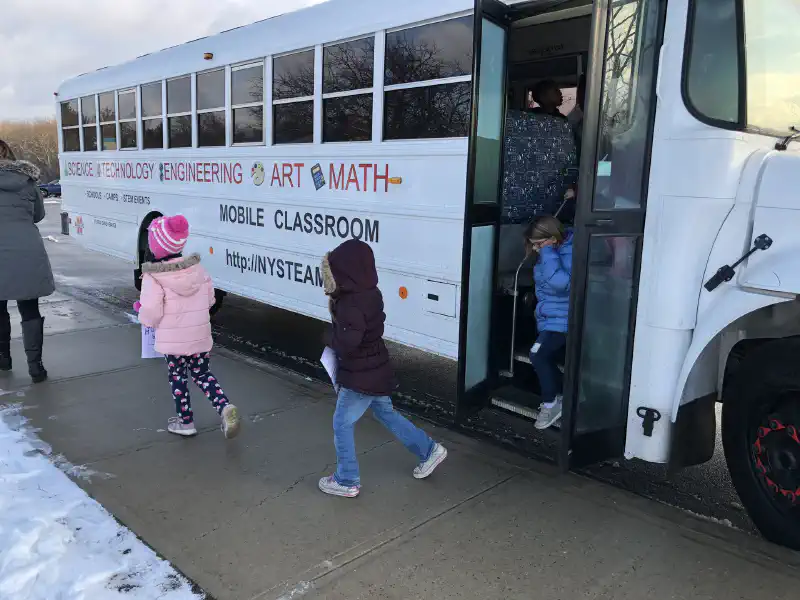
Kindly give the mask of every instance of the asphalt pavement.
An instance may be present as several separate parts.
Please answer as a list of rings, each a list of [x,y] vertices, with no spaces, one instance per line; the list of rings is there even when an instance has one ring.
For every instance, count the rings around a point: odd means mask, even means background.
[[[414,458],[372,418],[362,419],[356,433],[362,476],[362,495],[354,500],[325,496],[317,490],[317,480],[334,469],[331,419],[336,402],[330,385],[223,347],[214,351],[213,370],[244,418],[241,436],[229,441],[220,433],[218,416],[195,389],[194,406],[199,435],[190,439],[173,437],[164,430],[173,407],[163,361],[140,359],[140,328],[121,311],[93,306],[59,291],[42,305],[46,320],[45,361],[51,377],[45,384],[30,384],[17,331],[11,344],[16,370],[0,378],[4,401],[18,403],[34,432],[79,475],[77,483],[212,598],[219,600],[358,599],[637,599],[641,598],[795,600],[800,555],[771,545],[758,538],[576,474],[560,475],[545,465],[465,435],[420,423],[449,449],[449,457],[429,479],[413,479]]]

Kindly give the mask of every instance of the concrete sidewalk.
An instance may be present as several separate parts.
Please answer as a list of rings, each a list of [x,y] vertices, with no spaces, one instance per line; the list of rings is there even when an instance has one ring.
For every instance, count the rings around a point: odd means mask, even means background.
[[[227,443],[219,431],[218,419],[205,399],[194,389],[194,407],[200,435],[192,439],[174,438],[163,431],[173,408],[162,362],[140,360],[140,330],[123,316],[102,312],[61,295],[43,307],[48,324],[44,358],[52,380],[33,387],[26,375],[20,340],[14,340],[15,372],[0,378],[2,400],[22,402],[40,437],[71,462],[97,473],[78,483],[149,544],[217,600],[262,598],[391,599],[509,598],[542,599],[614,598],[795,599],[800,588],[800,556],[739,532],[580,477],[558,475],[543,466],[457,434],[422,424],[451,451],[448,459],[430,479],[418,482],[411,475],[415,460],[372,419],[364,419],[356,431],[364,490],[355,501],[325,496],[316,489],[318,477],[332,472],[334,460],[331,420],[335,400],[330,387],[220,349],[215,351],[213,369],[245,420],[241,437]]]

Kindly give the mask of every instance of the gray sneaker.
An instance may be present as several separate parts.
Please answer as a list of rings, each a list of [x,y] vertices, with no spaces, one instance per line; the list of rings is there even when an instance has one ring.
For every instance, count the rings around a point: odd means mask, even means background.
[[[428,459],[420,463],[413,471],[413,476],[418,479],[423,479],[431,475],[436,468],[447,458],[447,451],[445,447],[438,443],[435,443],[434,447]]]
[[[193,422],[189,423],[184,423],[180,417],[172,417],[168,419],[168,432],[181,436],[188,437],[196,435],[197,431]]]
[[[548,428],[558,423],[561,417],[562,413],[563,398],[560,395],[556,397],[556,401],[554,405],[550,407],[542,404],[537,420],[535,424],[536,429],[543,430]]]

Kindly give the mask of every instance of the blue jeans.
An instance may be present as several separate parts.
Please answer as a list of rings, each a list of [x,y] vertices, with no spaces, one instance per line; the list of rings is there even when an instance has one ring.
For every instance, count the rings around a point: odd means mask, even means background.
[[[336,408],[333,419],[334,439],[337,456],[337,468],[334,476],[338,483],[348,486],[361,485],[354,436],[354,425],[371,406],[375,418],[385,427],[411,452],[416,455],[420,462],[427,460],[433,451],[434,442],[428,435],[395,410],[389,397],[368,396],[345,388],[340,388]]]
[[[566,343],[566,333],[545,331],[540,333],[535,345],[536,351],[532,348],[530,355],[531,363],[537,374],[540,384],[542,401],[549,404],[553,403],[558,395],[562,393],[563,385],[563,375],[558,367],[558,361],[563,359]]]

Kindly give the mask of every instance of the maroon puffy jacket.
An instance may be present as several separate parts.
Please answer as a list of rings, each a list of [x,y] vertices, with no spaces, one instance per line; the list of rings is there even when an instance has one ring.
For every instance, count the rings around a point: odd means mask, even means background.
[[[366,243],[356,240],[347,240],[328,255],[328,264],[337,288],[331,295],[331,312],[333,327],[330,342],[338,357],[337,382],[343,387],[370,396],[385,396],[390,394],[396,386],[388,352],[383,340],[385,316],[382,295],[378,287],[378,279],[373,251]]]

